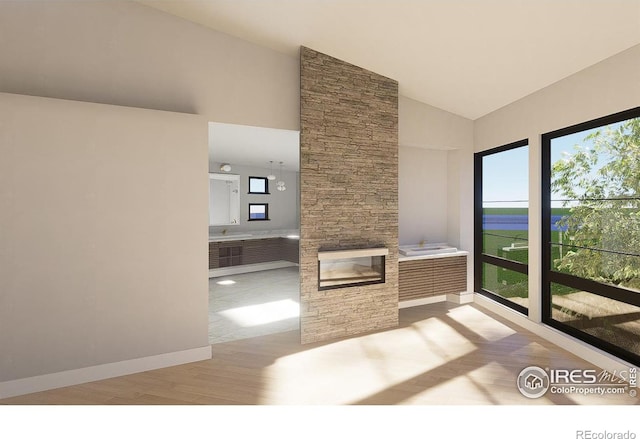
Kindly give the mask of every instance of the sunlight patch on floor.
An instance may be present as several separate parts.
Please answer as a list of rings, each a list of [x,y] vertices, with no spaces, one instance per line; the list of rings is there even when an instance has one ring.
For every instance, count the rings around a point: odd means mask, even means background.
[[[286,299],[277,301],[254,305],[232,308],[217,313],[231,320],[235,323],[243,327],[251,327],[275,322],[297,317],[299,316],[299,304],[290,299]]]
[[[461,325],[488,341],[496,341],[517,333],[516,331],[488,316],[481,311],[470,306],[461,306],[450,310],[446,313]]]
[[[493,405],[520,404],[531,404],[530,400],[522,395],[517,391],[510,393],[505,393],[498,390],[511,386],[516,390],[516,384],[517,376],[514,372],[507,369],[497,362],[493,361],[471,371],[467,375],[472,381],[478,392],[487,396]],[[537,404],[543,404],[547,402],[541,401]]]
[[[456,358],[464,355],[474,350],[475,346],[472,342],[461,334],[455,329],[439,318],[433,318],[421,321],[412,324],[412,327],[417,329],[424,343],[427,347],[431,356],[435,352],[443,358],[448,359]]]
[[[535,357],[539,359],[545,359],[544,363],[536,364],[535,365],[543,368],[548,367],[553,367],[553,363],[549,357],[549,349],[543,345],[539,343],[534,341],[526,344],[513,351],[511,354],[514,358],[523,357]],[[522,368],[530,366],[530,364],[524,364]]]
[[[216,284],[224,286],[234,285],[236,283],[234,280],[228,279],[226,280],[217,281]]]
[[[462,400],[467,404],[491,404],[492,402],[490,397],[482,391],[475,388],[474,384],[472,379],[465,375],[461,375],[454,378],[436,384],[431,387],[404,400],[399,404],[435,404],[442,405],[459,404]]]
[[[269,368],[269,394],[278,396],[278,403],[286,404],[304,400],[312,404],[348,404],[358,402],[444,365],[475,350],[475,346],[440,320],[432,318],[415,325],[343,340],[280,358]],[[440,347],[442,355],[434,355],[433,346]],[[379,383],[372,388],[372,383]],[[340,383],[339,389],[335,384]]]

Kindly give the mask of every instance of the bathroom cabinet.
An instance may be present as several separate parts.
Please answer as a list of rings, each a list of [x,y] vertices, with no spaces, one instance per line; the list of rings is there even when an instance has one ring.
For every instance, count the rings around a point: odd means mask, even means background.
[[[299,241],[294,239],[280,238],[265,238],[261,239],[255,239],[224,241],[220,242],[216,241],[209,241],[209,269],[222,268],[232,266],[262,263],[283,260],[294,263],[298,263],[299,255],[298,256]]]
[[[447,294],[466,292],[467,257],[465,253],[459,256],[450,256],[423,258],[419,259],[413,258],[399,262],[399,302],[432,297]]]

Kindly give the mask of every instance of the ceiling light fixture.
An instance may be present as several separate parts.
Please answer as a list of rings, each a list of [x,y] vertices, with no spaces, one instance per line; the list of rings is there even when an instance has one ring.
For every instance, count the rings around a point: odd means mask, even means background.
[[[282,173],[283,163],[281,160],[280,165],[280,177],[279,181],[276,182],[276,186],[278,191],[284,191],[286,190],[286,186],[284,181],[282,179]]]
[[[273,173],[273,161],[270,161],[270,173],[266,178],[271,181],[272,181],[276,179],[276,177]]]
[[[231,166],[228,164],[222,164],[220,167],[220,171],[229,172],[231,171]]]

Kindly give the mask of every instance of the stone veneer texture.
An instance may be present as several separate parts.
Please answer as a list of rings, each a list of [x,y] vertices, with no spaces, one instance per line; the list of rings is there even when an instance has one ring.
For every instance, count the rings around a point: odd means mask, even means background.
[[[301,199],[301,261],[301,342],[308,343],[398,326],[398,82],[307,48],[302,47],[300,52],[301,74],[301,126],[300,149]],[[386,260],[386,283],[318,291],[318,250],[385,247],[390,250]]]

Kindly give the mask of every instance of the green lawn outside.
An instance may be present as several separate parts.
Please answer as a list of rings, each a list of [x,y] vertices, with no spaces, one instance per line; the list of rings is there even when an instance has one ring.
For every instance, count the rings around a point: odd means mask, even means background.
[[[483,253],[523,263],[528,265],[528,230],[488,230],[483,233]],[[528,298],[528,280],[526,275],[489,264],[484,263],[483,268],[483,287],[505,298]],[[482,213],[493,215],[528,215],[528,208],[507,208],[484,208]],[[570,209],[566,208],[554,208],[551,215],[568,215]],[[552,242],[560,242],[560,233],[552,230],[551,235]],[[560,257],[559,249],[556,245],[552,250],[552,261]]]

